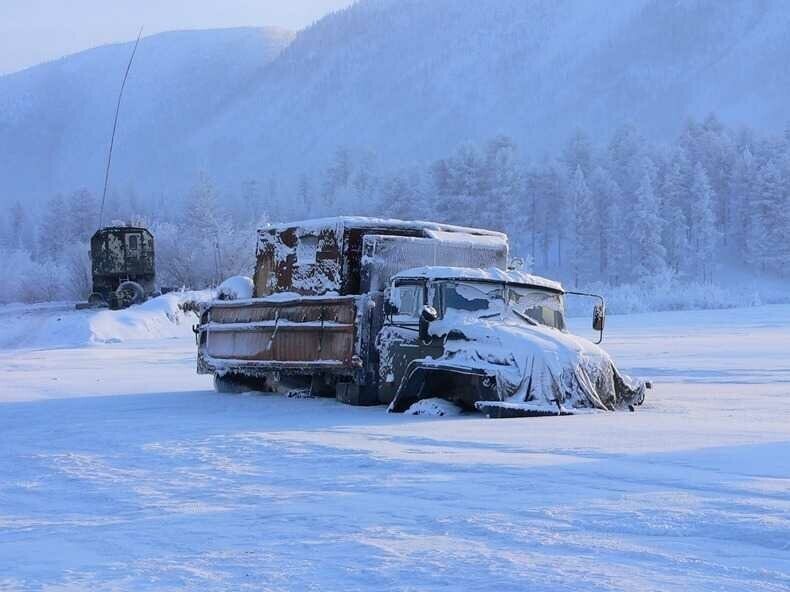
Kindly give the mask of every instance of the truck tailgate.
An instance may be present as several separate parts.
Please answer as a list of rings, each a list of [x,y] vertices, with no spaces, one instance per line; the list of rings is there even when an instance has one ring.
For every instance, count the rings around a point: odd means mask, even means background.
[[[233,366],[236,360],[240,365],[276,369],[322,367],[322,368],[351,369],[355,348],[356,296],[337,297],[302,297],[289,300],[259,299],[241,301],[215,302],[204,314],[200,328],[199,351],[208,362],[214,361],[224,366]]]

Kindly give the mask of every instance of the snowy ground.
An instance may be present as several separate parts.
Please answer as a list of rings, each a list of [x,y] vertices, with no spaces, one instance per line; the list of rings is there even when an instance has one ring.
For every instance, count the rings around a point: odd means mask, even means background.
[[[194,375],[194,347],[187,317],[171,328],[128,316],[123,323],[62,308],[0,309],[0,487],[0,590],[592,590],[790,590],[790,305],[708,312],[661,313],[610,318],[606,346],[625,370],[655,379],[655,388],[645,406],[634,413],[488,421],[474,416],[432,418],[385,414],[384,408],[352,408],[322,399],[290,399],[273,395],[218,395],[211,390],[209,378]],[[48,328],[68,326],[44,349]]]

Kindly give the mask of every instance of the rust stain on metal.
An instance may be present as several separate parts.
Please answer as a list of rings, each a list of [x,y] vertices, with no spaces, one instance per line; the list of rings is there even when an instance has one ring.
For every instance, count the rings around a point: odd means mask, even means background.
[[[356,306],[353,298],[346,297],[333,299],[300,300],[298,304],[263,302],[257,302],[243,306],[235,306],[231,303],[214,305],[210,311],[207,320],[211,327],[206,345],[206,351],[212,358],[296,363],[305,362],[335,362],[345,367],[351,367],[354,351]]]

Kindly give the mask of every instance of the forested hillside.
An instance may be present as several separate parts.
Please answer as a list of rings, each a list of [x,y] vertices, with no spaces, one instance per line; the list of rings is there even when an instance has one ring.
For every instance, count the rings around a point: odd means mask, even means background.
[[[756,294],[742,285],[740,294],[722,294],[715,286],[734,284],[728,276],[733,269],[744,271],[749,278],[790,276],[790,132],[775,136],[726,127],[712,115],[701,122],[690,121],[672,143],[650,143],[636,126],[622,126],[603,144],[581,130],[571,135],[555,154],[540,160],[526,160],[513,139],[500,135],[480,144],[464,144],[445,157],[386,172],[373,166],[369,158],[338,149],[328,166],[313,176],[303,175],[287,209],[276,200],[278,185],[249,181],[237,195],[221,191],[209,175],[200,176],[176,209],[163,202],[153,205],[127,200],[121,209],[111,206],[108,220],[146,224],[157,236],[159,275],[163,285],[206,286],[238,273],[250,273],[253,262],[255,229],[275,218],[351,214],[428,219],[504,230],[510,235],[514,254],[525,257],[532,270],[562,278],[569,286],[603,289],[641,285],[649,301],[651,288],[680,289],[674,301],[627,304],[634,308],[735,305],[749,303]],[[94,229],[99,199],[86,189],[48,200],[41,220],[32,218],[20,201],[11,206],[5,229],[3,275],[9,279],[3,299],[77,298],[88,289],[87,240]],[[689,295],[693,286],[701,295]]]

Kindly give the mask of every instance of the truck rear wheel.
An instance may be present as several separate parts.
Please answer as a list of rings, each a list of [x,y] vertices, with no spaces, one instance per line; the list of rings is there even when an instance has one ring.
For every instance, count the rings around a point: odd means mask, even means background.
[[[143,288],[139,283],[132,281],[123,281],[116,290],[116,295],[118,304],[118,308],[126,308],[135,304],[140,304],[145,301],[145,292]]]

